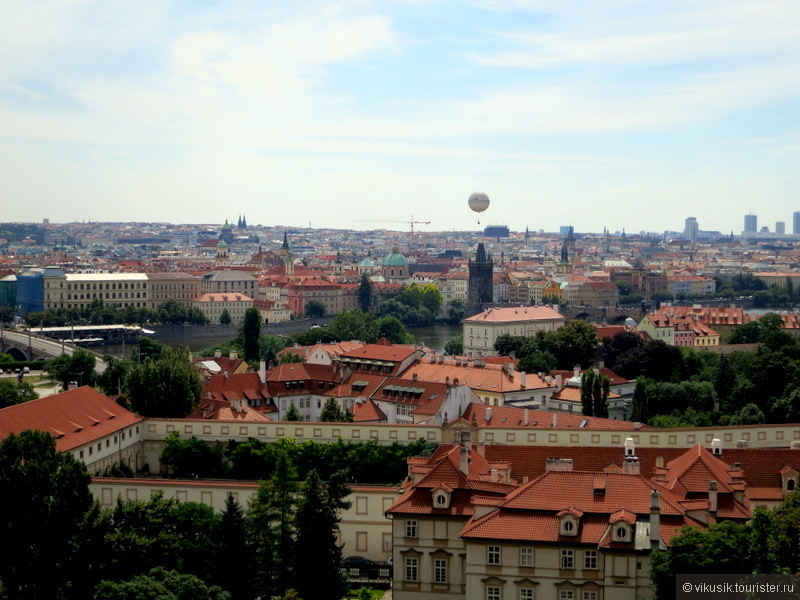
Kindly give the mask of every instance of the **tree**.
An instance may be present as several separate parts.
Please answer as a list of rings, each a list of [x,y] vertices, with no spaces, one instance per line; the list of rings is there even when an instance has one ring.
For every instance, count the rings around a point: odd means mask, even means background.
[[[463,300],[457,298],[452,300],[448,304],[448,319],[451,324],[457,325],[463,320],[466,314],[466,308]]]
[[[135,411],[147,417],[185,418],[199,403],[202,386],[197,370],[192,363],[187,350],[183,348],[176,350],[166,348],[158,359],[148,358],[141,364],[137,364],[131,369],[125,382],[125,389]]]
[[[135,364],[129,360],[123,360],[108,354],[103,356],[103,360],[106,364],[106,368],[102,373],[97,376],[96,383],[107,396],[120,395],[122,392],[123,384],[128,373]]]
[[[320,318],[324,316],[326,311],[324,304],[319,301],[315,300],[311,300],[306,303],[306,308],[305,312],[307,317],[316,318]]]
[[[729,358],[726,354],[722,354],[719,358],[712,380],[716,392],[719,405],[719,409],[723,412],[728,412],[730,409],[730,402],[736,383],[737,378],[736,373],[732,366]]]
[[[297,408],[293,402],[292,402],[286,412],[284,416],[284,420],[289,421],[303,421],[303,416],[299,412]]]
[[[444,347],[444,351],[447,355],[456,356],[463,354],[463,336],[459,335],[450,339],[445,342]]]
[[[102,581],[98,586],[93,600],[231,600],[231,596],[228,592],[217,586],[209,586],[201,579],[194,575],[180,573],[174,570],[168,570],[162,567],[156,567],[147,574],[140,574],[127,581]]]
[[[216,582],[224,589],[229,591],[232,600],[245,600],[250,598],[249,574],[253,568],[251,557],[248,550],[246,521],[243,509],[230,492],[226,498],[225,507],[221,513],[220,520],[214,539],[214,558],[213,567]]]
[[[395,344],[412,344],[414,340],[413,336],[408,332],[402,322],[394,316],[384,316],[377,319],[376,323],[378,327],[378,337],[385,338]]]
[[[296,480],[297,476],[285,453],[279,453],[276,458],[274,470],[271,478],[267,481],[262,481],[256,494],[251,500],[247,514],[248,529],[250,533],[252,553],[257,566],[253,578],[256,584],[256,596],[269,597],[285,593],[293,581],[295,561],[294,538],[296,527],[296,510],[298,486]]]
[[[337,314],[331,321],[326,329],[333,339],[340,341],[351,340],[359,340],[369,343],[374,343],[378,338],[378,327],[375,318],[372,314],[363,312],[357,309],[354,309]],[[323,328],[312,330],[312,332],[320,332]]]
[[[636,422],[647,423],[650,418],[650,411],[648,391],[648,386],[651,380],[641,377],[636,380],[635,389],[632,400],[632,406],[631,419]]]
[[[30,400],[37,399],[39,396],[30,383],[26,382],[19,382],[13,379],[8,378],[0,379],[0,408],[22,403]]]
[[[160,458],[160,462],[170,468],[174,476],[186,478],[198,476],[205,477],[220,477],[223,473],[223,455],[222,446],[218,443],[212,445],[200,440],[193,436],[183,441],[177,431],[173,431],[168,435]]]
[[[222,311],[220,315],[219,320],[220,325],[229,326],[232,322],[232,318],[227,308]]]
[[[3,503],[3,523],[0,529],[0,577],[2,596],[8,598],[49,600],[58,597],[70,575],[69,564],[75,548],[74,543],[85,515],[93,503],[89,488],[90,478],[83,463],[78,461],[68,452],[57,452],[54,438],[48,433],[27,430],[17,434],[12,433],[0,443],[0,497]]]
[[[358,291],[358,305],[360,310],[364,312],[370,312],[372,308],[372,285],[366,273],[362,273]]]
[[[65,353],[54,359],[46,361],[43,370],[50,374],[50,376],[62,383],[62,389],[67,390],[71,381],[75,382],[79,385],[93,385],[95,380],[95,365],[96,361],[93,354],[85,350],[77,349],[70,355]]]
[[[320,479],[316,471],[312,470],[305,479],[302,498],[299,503],[296,520],[297,524],[297,538],[295,550],[296,587],[301,597],[325,600],[338,600],[343,597],[346,587],[340,568],[342,560],[342,552],[337,540],[340,519],[330,502],[327,488]]]
[[[260,358],[259,338],[261,333],[261,327],[262,321],[260,311],[254,307],[250,307],[245,312],[244,319],[241,329],[242,345],[244,352],[244,359],[249,362],[258,361]]]
[[[592,395],[593,387],[593,382],[595,378],[595,374],[593,369],[587,369],[582,376],[581,383],[580,397],[581,401],[582,413],[585,416],[593,416],[594,412],[594,404]]]
[[[556,357],[548,351],[534,350],[533,352],[524,354],[520,359],[518,364],[519,370],[528,373],[546,373],[557,368],[557,364]]]
[[[334,397],[330,397],[326,401],[320,414],[319,420],[323,422],[349,422],[353,420],[350,412],[340,407],[338,402]]]
[[[765,423],[765,415],[755,403],[749,403],[740,409],[740,411],[731,418],[730,423],[732,425],[742,425],[761,424]]]
[[[680,534],[672,538],[669,548],[665,551],[655,550],[651,556],[651,573],[656,599],[675,598],[675,575],[686,573],[699,574],[752,573],[753,560],[745,549],[749,548],[750,532],[747,525],[726,521],[712,525],[706,530],[694,527],[685,527]]]

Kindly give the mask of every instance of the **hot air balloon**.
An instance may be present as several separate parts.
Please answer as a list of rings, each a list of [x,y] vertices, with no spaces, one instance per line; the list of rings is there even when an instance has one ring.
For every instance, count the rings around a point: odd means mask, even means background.
[[[468,200],[468,204],[471,210],[475,212],[480,213],[486,210],[490,203],[489,197],[485,193],[479,192],[471,194]]]

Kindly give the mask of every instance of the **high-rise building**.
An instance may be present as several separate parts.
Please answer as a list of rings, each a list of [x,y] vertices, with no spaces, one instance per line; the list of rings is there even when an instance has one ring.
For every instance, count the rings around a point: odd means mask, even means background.
[[[689,241],[696,242],[699,230],[699,226],[695,217],[688,217],[685,221],[684,238]]]
[[[753,215],[752,213],[744,216],[744,233],[753,233],[757,232],[757,215]]]
[[[778,235],[785,235],[786,225],[784,221],[777,221],[775,225],[775,233]]]
[[[793,213],[793,229],[792,233],[796,235],[800,235],[800,211],[797,211]]]

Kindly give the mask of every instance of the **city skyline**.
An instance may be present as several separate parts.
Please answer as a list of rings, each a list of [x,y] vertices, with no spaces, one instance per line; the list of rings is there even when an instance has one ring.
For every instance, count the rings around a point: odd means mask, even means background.
[[[0,26],[5,41],[0,70],[0,187],[5,221],[101,221],[222,222],[234,212],[247,214],[249,222],[346,229],[405,228],[403,220],[431,221],[415,225],[416,231],[477,230],[491,224],[507,224],[512,230],[555,231],[568,222],[578,231],[683,231],[685,218],[693,216],[702,230],[741,233],[743,215],[753,212],[771,230],[777,221],[791,222],[798,207],[798,113],[800,40],[795,34],[800,8],[792,2],[747,3],[678,2],[659,8],[632,2],[485,1],[481,2],[326,2],[298,7],[250,2],[110,5],[96,2],[16,4]],[[469,212],[466,199],[475,190],[487,193],[493,203],[481,216]]]

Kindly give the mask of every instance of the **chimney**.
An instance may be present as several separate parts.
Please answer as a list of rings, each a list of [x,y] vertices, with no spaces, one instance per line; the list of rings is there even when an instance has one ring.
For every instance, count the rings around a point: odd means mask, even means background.
[[[657,490],[653,489],[651,492],[650,513],[650,543],[651,549],[658,549],[660,545],[660,496]]]
[[[627,459],[627,457],[635,457],[636,455],[635,450],[635,446],[634,441],[632,437],[627,437],[624,443],[624,455]]]
[[[484,442],[480,441],[482,442],[476,442],[475,449],[476,447],[476,451],[480,456],[485,457],[485,447]]]
[[[558,424],[558,413],[554,412],[552,414],[552,420],[551,427],[555,428]]]
[[[520,384],[522,388],[525,388],[526,386],[526,373],[522,371],[520,373]]]
[[[627,474],[633,474],[637,475],[640,474],[640,464],[637,456],[626,456],[623,462],[623,472]]]
[[[466,447],[462,446],[460,448],[460,456],[459,467],[461,472],[466,476],[468,475],[469,462],[468,453],[469,452]]]
[[[228,371],[226,371],[228,370],[224,371],[223,376],[224,374],[224,378],[227,382],[228,378]]]
[[[709,483],[708,497],[709,501],[709,512],[716,514],[718,507],[718,482],[715,480],[710,480]]]
[[[573,377],[578,380],[581,376],[581,369],[580,365],[575,365],[573,371]]]
[[[717,438],[713,438],[711,446],[713,455],[718,457],[722,457],[722,446],[721,441]]]
[[[468,450],[472,450],[471,431],[469,430],[465,430],[461,432],[461,442],[464,447]]]
[[[561,374],[557,374],[555,380],[557,390],[561,390],[563,386],[563,378]]]
[[[546,462],[546,471],[572,471],[573,467],[573,460],[570,458],[548,458]]]
[[[413,373],[412,376],[412,381],[414,382],[418,382],[419,378],[418,374],[417,373]]]
[[[221,358],[222,354],[220,349],[216,349],[214,353],[214,358],[218,359]]]
[[[259,365],[259,369],[258,374],[261,384],[265,384],[266,382],[266,362],[265,360],[261,360]]]
[[[235,351],[231,351],[229,354],[229,356],[230,360],[234,360],[238,359],[238,353]]]
[[[524,425],[527,426],[529,425],[529,410],[530,409],[526,408],[524,410]]]
[[[492,415],[492,407],[490,406],[486,408],[485,413],[484,420],[488,422],[489,421],[491,421]]]

